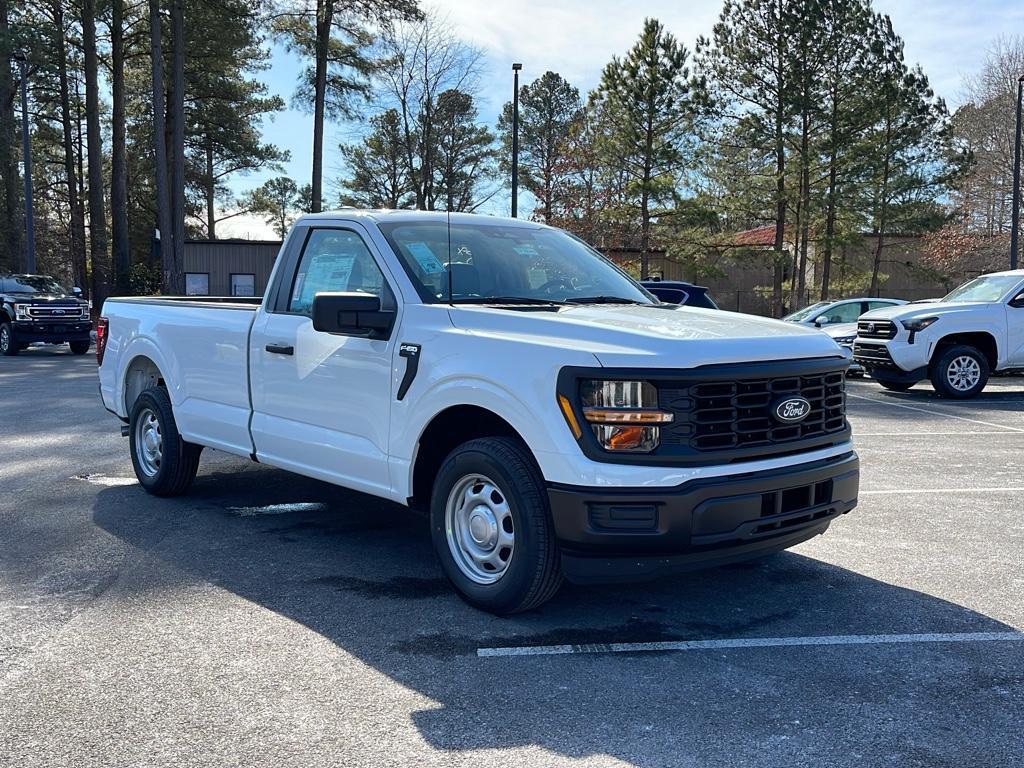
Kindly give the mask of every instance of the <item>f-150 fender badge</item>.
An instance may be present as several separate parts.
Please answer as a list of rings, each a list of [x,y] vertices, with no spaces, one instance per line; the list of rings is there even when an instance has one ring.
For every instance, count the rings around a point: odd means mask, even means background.
[[[401,343],[399,353],[400,357],[406,358],[406,367],[405,372],[397,393],[397,400],[403,400],[409,388],[415,379],[418,369],[421,345],[410,343]]]

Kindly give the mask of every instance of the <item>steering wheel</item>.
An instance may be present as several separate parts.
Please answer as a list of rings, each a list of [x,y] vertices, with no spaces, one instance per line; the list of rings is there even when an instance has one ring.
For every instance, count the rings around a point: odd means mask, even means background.
[[[574,288],[570,278],[564,277],[558,277],[547,281],[538,288],[538,292],[550,296],[555,288],[562,287]]]

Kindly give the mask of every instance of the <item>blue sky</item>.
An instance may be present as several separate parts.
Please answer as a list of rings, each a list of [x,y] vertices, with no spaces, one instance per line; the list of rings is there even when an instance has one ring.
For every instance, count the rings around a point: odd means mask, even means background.
[[[486,54],[482,75],[479,106],[482,119],[493,125],[502,104],[509,99],[512,91],[510,64],[522,60],[524,83],[548,70],[558,71],[584,93],[596,85],[603,65],[614,55],[624,53],[633,43],[646,16],[658,17],[691,51],[698,36],[709,34],[721,8],[721,0],[652,0],[636,3],[608,0],[435,0],[425,4],[446,17],[463,39],[481,48]],[[936,90],[953,108],[963,99],[963,78],[980,70],[988,45],[998,36],[1024,33],[1024,3],[1020,0],[874,0],[875,10],[891,15],[895,29],[905,39],[907,60],[921,64]],[[312,116],[289,109],[265,121],[265,138],[292,153],[285,172],[301,184],[310,180]],[[360,125],[328,125],[325,144],[325,203],[337,195],[334,183],[342,171],[337,144],[358,138]],[[269,89],[289,104],[301,63],[282,49],[274,46],[271,69],[264,73]],[[266,237],[269,230],[260,219],[245,216],[223,223],[222,236]],[[265,173],[237,177],[231,180],[232,189],[241,193],[275,174]],[[490,205],[488,213],[508,215],[507,195]]]

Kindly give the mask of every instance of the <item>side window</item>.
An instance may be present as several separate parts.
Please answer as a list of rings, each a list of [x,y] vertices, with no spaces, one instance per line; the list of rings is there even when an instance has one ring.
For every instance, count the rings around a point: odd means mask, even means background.
[[[861,302],[848,302],[829,309],[823,314],[825,321],[830,324],[856,322],[860,314],[861,306]]]
[[[890,302],[871,301],[866,304],[868,304],[868,311],[893,306]]]
[[[353,231],[336,229],[314,229],[310,234],[299,262],[288,305],[288,312],[311,315],[313,299],[317,292],[365,292],[383,299],[384,289],[383,275],[360,236]]]

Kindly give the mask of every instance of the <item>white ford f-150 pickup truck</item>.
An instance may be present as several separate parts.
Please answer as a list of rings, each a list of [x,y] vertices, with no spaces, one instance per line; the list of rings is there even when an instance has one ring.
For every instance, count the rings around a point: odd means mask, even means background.
[[[284,241],[262,303],[225,299],[141,297],[107,299],[98,328],[99,384],[104,405],[124,422],[135,472],[144,489],[161,496],[183,493],[192,481],[204,446],[425,510],[430,516],[434,546],[445,574],[468,603],[502,615],[538,605],[553,595],[563,576],[578,582],[629,580],[762,556],[814,537],[857,504],[859,469],[845,413],[844,375],[848,362],[827,335],[778,321],[660,303],[611,262],[566,232],[530,222],[455,213],[343,211],[301,217]]]
[[[885,388],[903,392],[927,377],[940,396],[963,399],[976,396],[983,390],[991,373],[1024,368],[1024,269],[983,275],[970,280],[939,301],[874,310],[860,316],[854,347],[854,360]]]

